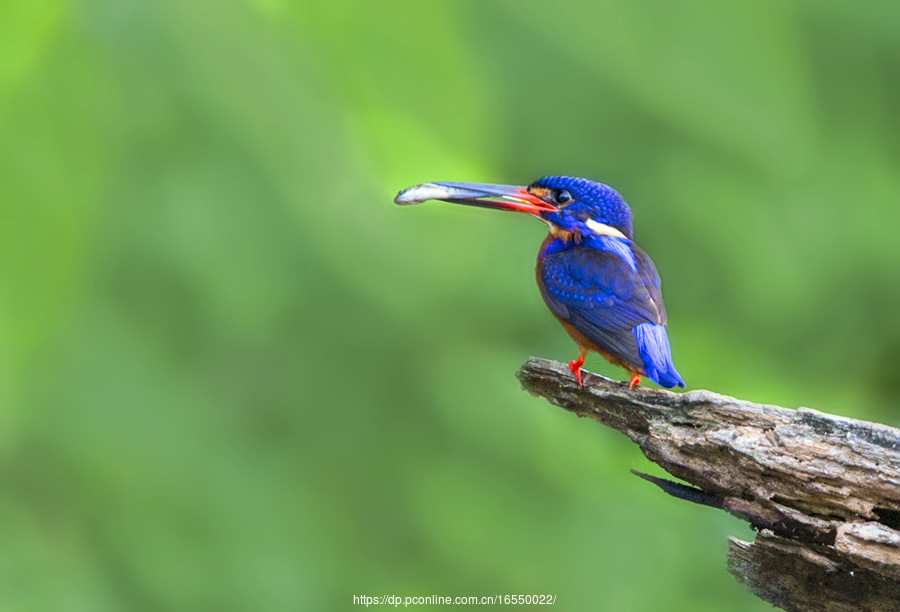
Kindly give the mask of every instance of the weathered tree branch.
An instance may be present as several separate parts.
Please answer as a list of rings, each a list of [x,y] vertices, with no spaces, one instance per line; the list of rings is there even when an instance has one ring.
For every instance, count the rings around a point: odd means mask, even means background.
[[[730,539],[728,570],[758,596],[786,610],[900,610],[900,429],[823,413],[806,408],[791,410],[771,405],[756,404],[702,390],[679,393],[641,387],[629,390],[627,385],[585,372],[582,390],[565,364],[531,357],[517,374],[525,389],[581,416],[588,416],[629,436],[649,459],[693,487],[638,473],[671,495],[697,503],[717,507],[750,522],[760,532],[753,543]]]

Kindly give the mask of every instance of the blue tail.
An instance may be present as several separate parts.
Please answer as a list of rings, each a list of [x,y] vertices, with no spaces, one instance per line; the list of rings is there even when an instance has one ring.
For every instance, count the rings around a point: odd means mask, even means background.
[[[684,387],[685,383],[676,370],[672,359],[670,346],[665,326],[648,322],[636,326],[632,331],[637,341],[638,348],[644,367],[647,376],[662,386],[668,388],[676,386]]]

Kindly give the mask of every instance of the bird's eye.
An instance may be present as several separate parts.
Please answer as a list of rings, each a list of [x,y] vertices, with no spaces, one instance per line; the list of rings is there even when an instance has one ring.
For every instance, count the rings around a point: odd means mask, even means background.
[[[572,195],[566,190],[557,190],[554,194],[554,199],[557,205],[563,205],[569,203],[572,199]]]

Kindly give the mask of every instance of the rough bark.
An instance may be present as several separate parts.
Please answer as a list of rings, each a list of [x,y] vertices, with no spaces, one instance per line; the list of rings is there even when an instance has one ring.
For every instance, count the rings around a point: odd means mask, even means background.
[[[678,393],[641,387],[629,390],[628,385],[585,372],[582,390],[565,364],[532,357],[517,373],[525,389],[580,416],[588,416],[629,436],[650,460],[692,486],[640,474],[673,496],[722,509],[749,522],[760,531],[753,543],[731,540],[727,569],[754,594],[786,610],[900,610],[900,429],[832,415],[805,408],[794,410],[744,401],[703,390]]]

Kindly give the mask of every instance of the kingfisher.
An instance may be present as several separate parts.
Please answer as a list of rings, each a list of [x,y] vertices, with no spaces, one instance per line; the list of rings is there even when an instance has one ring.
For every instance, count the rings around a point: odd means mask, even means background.
[[[395,199],[396,204],[407,205],[432,200],[531,214],[547,224],[549,231],[539,251],[536,268],[536,279],[545,303],[578,346],[578,357],[569,363],[569,367],[582,388],[582,369],[587,351],[594,351],[631,374],[629,389],[640,384],[642,375],[667,388],[686,385],[674,366],[666,328],[667,317],[661,294],[660,277],[652,260],[633,240],[631,209],[618,192],[608,185],[581,178],[551,175],[524,186],[455,182],[435,182],[416,185],[400,192]]]

